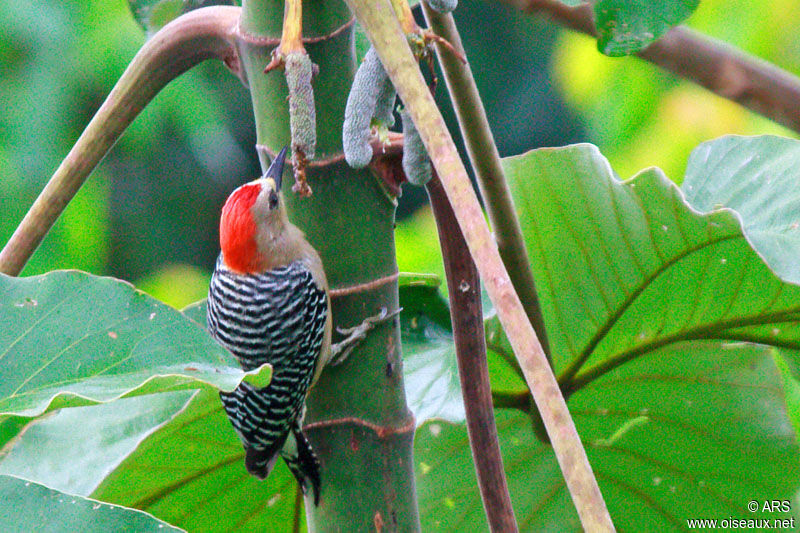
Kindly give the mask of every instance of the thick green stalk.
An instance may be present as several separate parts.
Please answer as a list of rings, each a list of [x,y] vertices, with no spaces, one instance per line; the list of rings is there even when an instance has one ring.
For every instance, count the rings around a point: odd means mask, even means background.
[[[355,63],[351,15],[345,4],[335,0],[306,0],[303,5],[303,24],[306,50],[320,69],[313,83],[317,113],[317,158],[308,167],[309,182],[314,192],[310,198],[301,198],[290,192],[291,179],[284,180],[290,219],[301,228],[322,258],[331,289],[334,323],[339,326],[354,326],[383,307],[393,311],[398,306],[397,273],[393,239],[394,203],[370,171],[353,171],[341,159],[341,133],[346,99],[355,70]],[[306,498],[308,525],[312,531],[414,531],[419,529],[412,460],[413,420],[405,402],[398,323],[394,321],[375,327],[342,365],[326,369],[307,401],[306,432],[322,463],[322,493],[319,507]],[[280,36],[284,2],[277,0],[245,0],[242,10],[240,51],[251,90],[262,166],[267,164],[271,153],[290,143],[286,82],[280,71],[262,72]]]
[[[447,49],[441,42],[436,42],[437,54],[458,121],[494,233],[500,255],[516,291],[546,355],[551,360],[543,316],[539,303],[530,262],[524,242],[520,225],[489,124],[469,63],[464,63]],[[452,13],[439,13],[431,8],[426,2],[422,2],[425,17],[434,33],[447,40],[458,50],[464,50]]]
[[[17,275],[88,176],[139,113],[167,83],[200,62],[212,58],[222,59],[235,73],[239,74],[238,60],[233,44],[235,24],[239,14],[239,7],[215,6],[194,11],[178,18],[163,28],[142,47],[62,163],[55,172],[0,254],[0,272],[11,275]]]
[[[519,300],[496,248],[463,164],[460,160],[453,142],[390,5],[382,0],[348,0],[349,4],[366,31],[397,91],[414,121],[443,185],[473,258],[518,360],[543,419],[561,469],[584,529],[588,531],[614,531],[614,527],[564,399],[540,344]]]

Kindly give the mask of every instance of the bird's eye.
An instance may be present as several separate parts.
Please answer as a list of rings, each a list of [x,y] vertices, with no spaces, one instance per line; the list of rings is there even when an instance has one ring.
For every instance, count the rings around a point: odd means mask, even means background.
[[[275,191],[271,191],[269,195],[268,202],[269,209],[271,210],[276,208],[278,204],[278,197],[276,192]]]

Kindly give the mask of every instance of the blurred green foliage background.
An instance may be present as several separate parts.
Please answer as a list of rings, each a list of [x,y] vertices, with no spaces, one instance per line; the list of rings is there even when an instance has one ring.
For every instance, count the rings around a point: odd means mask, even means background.
[[[244,87],[220,65],[207,62],[175,81],[141,114],[81,190],[25,269],[24,276],[55,269],[74,268],[125,278],[158,298],[178,307],[203,297],[217,251],[217,216],[228,191],[258,175],[250,100]],[[455,14],[502,156],[517,154],[539,146],[553,146],[582,141],[598,144],[622,178],[652,164],[662,167],[672,179],[681,179],[690,150],[700,142],[729,133],[748,134],[775,133],[795,137],[790,131],[635,58],[613,59],[598,54],[593,39],[561,30],[547,21],[521,14],[493,1],[463,0]],[[126,0],[35,0],[0,3],[0,124],[0,240],[5,241],[145,39],[145,33],[133,20]],[[798,74],[800,70],[800,5],[792,0],[749,1],[704,0],[688,24]],[[406,187],[400,202],[397,238],[400,269],[442,273],[434,225],[422,191]],[[452,131],[457,130],[442,81],[437,95]]]

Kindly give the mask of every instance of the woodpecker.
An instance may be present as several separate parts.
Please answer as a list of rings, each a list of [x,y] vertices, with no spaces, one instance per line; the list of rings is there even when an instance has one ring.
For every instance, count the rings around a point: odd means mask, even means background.
[[[262,480],[269,475],[280,454],[305,493],[312,489],[315,505],[319,503],[320,485],[320,465],[309,442],[301,431],[306,394],[331,356],[332,324],[327,282],[320,257],[298,228],[288,221],[281,191],[281,185],[286,149],[282,149],[262,178],[243,185],[232,192],[223,207],[220,222],[220,252],[209,288],[207,323],[211,335],[234,355],[245,370],[252,370],[266,363],[272,366],[272,380],[266,388],[258,388],[243,382],[231,393],[219,392],[224,408],[245,449],[245,465],[249,473]]]

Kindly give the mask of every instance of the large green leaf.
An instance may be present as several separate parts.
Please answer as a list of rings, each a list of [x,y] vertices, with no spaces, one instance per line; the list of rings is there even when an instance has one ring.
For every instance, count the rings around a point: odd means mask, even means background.
[[[783,394],[769,349],[745,344],[734,346],[711,342],[698,346],[681,345],[661,350],[656,355],[663,367],[655,376],[653,363],[642,358],[596,381],[571,398],[569,405],[618,531],[665,531],[686,529],[685,519],[698,517],[781,518],[788,515],[746,512],[744,505],[751,500],[792,499],[798,487],[797,447],[782,410]],[[471,454],[465,426],[433,421],[418,430],[415,443],[415,460],[422,522],[437,531],[460,531],[484,527],[485,519],[475,484]],[[551,448],[535,438],[526,412],[497,410],[497,423],[514,509],[522,531],[580,531],[579,522]],[[728,354],[724,363],[720,362],[720,353]]]
[[[223,410],[218,395],[210,391],[203,391],[191,401],[187,408],[159,431],[148,438],[109,475],[93,494],[97,498],[144,510],[188,530],[217,531],[248,530],[284,532],[290,528],[296,516],[304,522],[305,514],[297,511],[296,482],[281,460],[267,479],[262,482],[249,475],[245,469],[243,448]],[[185,316],[204,325],[207,308],[203,300],[184,309]]]
[[[285,532],[298,515],[303,521],[302,500],[295,500],[296,483],[281,460],[266,481],[258,482],[244,470],[242,449],[215,393],[201,392],[186,409],[157,432],[151,435],[106,478],[93,495],[101,499],[145,510],[165,520],[190,530],[210,531],[240,529]],[[437,291],[438,280],[423,276],[405,275],[401,277],[401,305],[405,308],[401,318],[404,346],[404,362],[409,404],[421,424],[430,417],[445,417],[454,421],[463,421],[463,411],[452,343],[447,329],[449,322],[446,305]],[[187,308],[184,313],[193,320],[204,323],[206,310],[204,301]],[[217,516],[226,516],[225,522],[217,520]]]
[[[404,378],[408,404],[415,416],[418,426],[432,419],[444,420],[456,423],[464,422],[465,418],[460,381],[447,304],[435,285],[416,285],[403,283],[401,278],[400,299],[403,310],[401,317],[401,330],[403,346]],[[500,335],[499,324],[493,313],[487,323],[488,362],[493,390],[500,395],[517,395],[527,390],[506,338]]]
[[[400,300],[403,311],[401,315],[401,333],[403,349],[403,372],[408,404],[419,426],[429,419],[438,418],[455,422],[463,422],[465,414],[460,391],[459,379],[451,333],[449,311],[446,303],[439,293],[437,284],[418,285],[401,283]]]
[[[780,280],[750,246],[734,213],[726,209],[702,214],[685,202],[682,193],[655,168],[625,182],[617,181],[604,157],[592,146],[580,145],[557,149],[543,149],[504,161],[531,255],[554,357],[554,366],[618,530],[647,531],[685,529],[687,518],[787,518],[786,514],[750,513],[745,507],[750,500],[792,499],[800,486],[800,455],[785,403],[783,384],[776,360],[796,369],[800,356],[800,288]],[[577,518],[550,448],[534,438],[529,415],[522,410],[498,412],[500,437],[515,509],[523,531],[579,530]],[[472,479],[472,464],[464,427],[432,422],[417,433],[416,456],[422,518],[445,532],[480,526],[484,521],[478,492],[464,479]],[[781,202],[763,202],[764,218],[789,226],[792,214],[779,208]],[[779,188],[775,180],[742,172],[737,178]],[[797,196],[787,181],[775,196]],[[696,168],[713,180],[717,172]],[[759,160],[774,157],[766,150],[759,153]]]
[[[787,412],[795,431],[795,435],[800,435],[800,384],[794,376],[792,370],[786,362],[784,358],[778,357],[775,362],[781,373],[782,381],[784,392],[784,396],[787,406]]]
[[[559,378],[568,390],[574,390],[597,375],[668,344],[705,339],[758,342],[790,350],[800,332],[792,326],[800,310],[800,288],[781,281],[750,246],[735,215],[729,209],[700,214],[687,204],[680,190],[656,169],[647,170],[627,182],[616,181],[606,160],[590,145],[536,151],[505,161],[531,253]]]
[[[72,494],[88,496],[106,476],[146,438],[181,411],[197,391],[174,391],[163,393],[122,399],[105,404],[63,409],[30,422],[16,438],[0,451],[0,474],[7,474],[43,483],[51,488]]]
[[[270,371],[267,366],[251,374],[242,372],[233,356],[219,345],[193,321],[119,280],[98,277],[76,271],[57,271],[46,275],[24,278],[0,277],[0,362],[3,368],[3,378],[0,382],[0,414],[35,416],[59,407],[77,406],[108,401],[125,396],[212,385],[217,389],[232,390],[244,379],[261,382],[269,378]]]
[[[25,417],[11,416],[2,416],[0,419],[0,450],[14,437],[22,430],[29,421],[29,419]]]
[[[800,143],[796,140],[773,136],[744,137],[740,136],[727,136],[700,145],[690,156],[682,188],[688,201],[696,210],[703,211],[729,207],[740,215],[746,237],[781,279],[800,284],[800,195],[795,192],[800,181]]]
[[[150,532],[182,531],[141,511],[121,507],[57,491],[33,482],[10,476],[0,475],[0,529],[7,533],[50,532],[62,532],[103,533],[129,531]]]
[[[189,531],[266,531],[283,532],[290,530],[295,514],[296,483],[281,460],[267,479],[261,482],[245,471],[243,449],[222,408],[218,395],[212,391],[201,391],[183,412],[147,439],[100,484],[92,497],[143,510]]]
[[[594,6],[595,17],[598,34],[598,48],[603,53],[612,56],[617,56],[633,54],[645,48],[665,33],[673,26],[684,20],[697,8],[700,0],[599,0]]]

